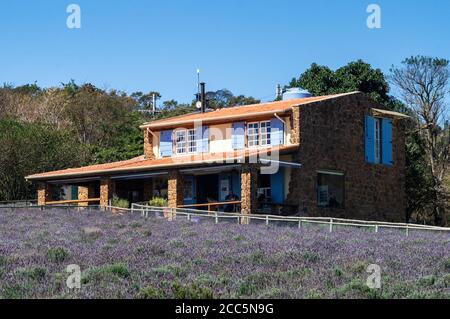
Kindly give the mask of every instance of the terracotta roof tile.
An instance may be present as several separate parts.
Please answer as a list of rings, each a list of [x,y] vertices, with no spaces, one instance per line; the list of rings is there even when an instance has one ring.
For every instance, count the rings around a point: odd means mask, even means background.
[[[211,163],[223,163],[226,159],[231,160],[235,160],[244,157],[246,158],[250,156],[259,155],[264,156],[268,151],[284,153],[297,149],[299,147],[298,143],[293,145],[274,147],[270,149],[263,149],[247,150],[223,153],[211,153],[176,156],[151,160],[147,160],[142,156],[125,161],[121,161],[112,163],[73,168],[31,175],[26,177],[27,180],[43,180],[55,178],[70,177],[92,176],[94,174],[104,175],[110,173],[119,173],[159,169],[183,166],[201,165]]]
[[[144,128],[165,128],[178,125],[192,123],[200,120],[207,123],[229,119],[236,117],[239,118],[250,118],[255,116],[255,115],[267,113],[269,114],[286,112],[290,111],[293,107],[306,104],[333,98],[345,95],[357,93],[357,92],[313,97],[280,101],[232,107],[218,109],[203,113],[198,112],[145,123],[139,127]]]

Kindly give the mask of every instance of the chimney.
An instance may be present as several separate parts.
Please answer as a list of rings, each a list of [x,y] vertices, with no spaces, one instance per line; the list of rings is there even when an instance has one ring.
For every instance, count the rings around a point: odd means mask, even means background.
[[[201,108],[201,112],[204,113],[206,109],[206,100],[205,87],[205,83],[203,82],[201,83],[200,84],[200,96]]]

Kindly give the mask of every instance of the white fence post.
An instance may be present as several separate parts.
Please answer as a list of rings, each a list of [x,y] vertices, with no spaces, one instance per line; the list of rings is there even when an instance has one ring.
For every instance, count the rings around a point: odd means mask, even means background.
[[[302,227],[302,220],[300,219],[298,224],[298,228],[301,229]]]
[[[218,214],[219,213],[215,212],[215,224],[218,224]]]
[[[269,217],[270,216],[266,215],[266,226],[269,226]]]
[[[331,217],[329,225],[329,232],[332,233],[333,229],[333,220]]]
[[[409,236],[409,228],[407,224],[406,227],[406,236]]]
[[[375,233],[378,233],[378,225],[375,225]]]

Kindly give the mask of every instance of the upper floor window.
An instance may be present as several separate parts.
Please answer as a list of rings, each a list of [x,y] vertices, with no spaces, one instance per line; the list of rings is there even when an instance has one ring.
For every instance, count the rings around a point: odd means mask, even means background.
[[[381,164],[390,166],[393,165],[393,154],[392,131],[392,120],[387,118],[380,118],[369,116],[365,116],[365,156],[366,162],[373,164]]]
[[[175,146],[176,154],[178,154],[195,153],[197,150],[197,144],[195,136],[195,130],[193,129],[189,129],[185,130],[179,130],[175,131]]]
[[[248,147],[266,146],[271,144],[271,121],[263,121],[261,122],[256,122],[248,123],[247,128],[247,135]]]
[[[261,134],[261,146],[271,145],[271,123],[270,121],[266,121],[264,122],[260,122]]]
[[[380,163],[381,159],[381,119],[379,118],[375,118],[374,121],[374,149],[375,163],[378,164]]]
[[[257,122],[253,122],[255,123],[249,123],[248,125],[247,132],[248,146],[251,147],[257,147],[259,144],[259,123]]]

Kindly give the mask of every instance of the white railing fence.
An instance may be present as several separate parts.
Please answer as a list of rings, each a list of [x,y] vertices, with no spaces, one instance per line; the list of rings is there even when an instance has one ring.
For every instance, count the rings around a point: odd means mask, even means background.
[[[79,206],[69,205],[61,205],[39,206],[33,203],[26,205],[14,203],[0,203],[0,208],[16,210],[17,209],[39,209],[43,211],[57,209],[65,209],[69,212],[74,210],[79,212],[108,211],[118,213],[139,213],[144,217],[154,216],[172,220],[179,216],[184,216],[187,220],[194,221],[204,218],[212,218],[217,225],[222,220],[243,224],[257,223],[267,225],[280,225],[289,223],[301,228],[306,225],[321,225],[327,228],[328,232],[333,232],[337,227],[342,226],[363,228],[371,230],[377,233],[382,229],[399,229],[404,231],[406,236],[409,236],[410,232],[415,230],[447,232],[450,234],[450,228],[446,227],[401,223],[382,222],[326,217],[283,216],[271,215],[234,213],[200,210],[196,209],[182,208],[157,207],[133,203],[130,208],[123,208],[111,206],[105,207],[98,205]]]
[[[372,229],[377,234],[382,228],[391,229],[400,229],[405,231],[407,237],[411,230],[424,230],[431,231],[450,232],[450,228],[434,226],[413,224],[384,222],[325,217],[282,216],[274,215],[263,215],[219,212],[215,211],[210,211],[182,208],[157,207],[138,204],[132,204],[130,212],[139,212],[142,216],[147,217],[151,214],[158,216],[164,217],[171,220],[178,216],[185,216],[187,220],[191,220],[196,217],[204,217],[214,219],[215,223],[218,224],[220,219],[225,220],[234,220],[240,224],[248,224],[252,221],[257,221],[262,222],[266,225],[285,223],[294,223],[298,228],[302,228],[305,224],[325,225],[330,233],[338,226],[345,226]]]

